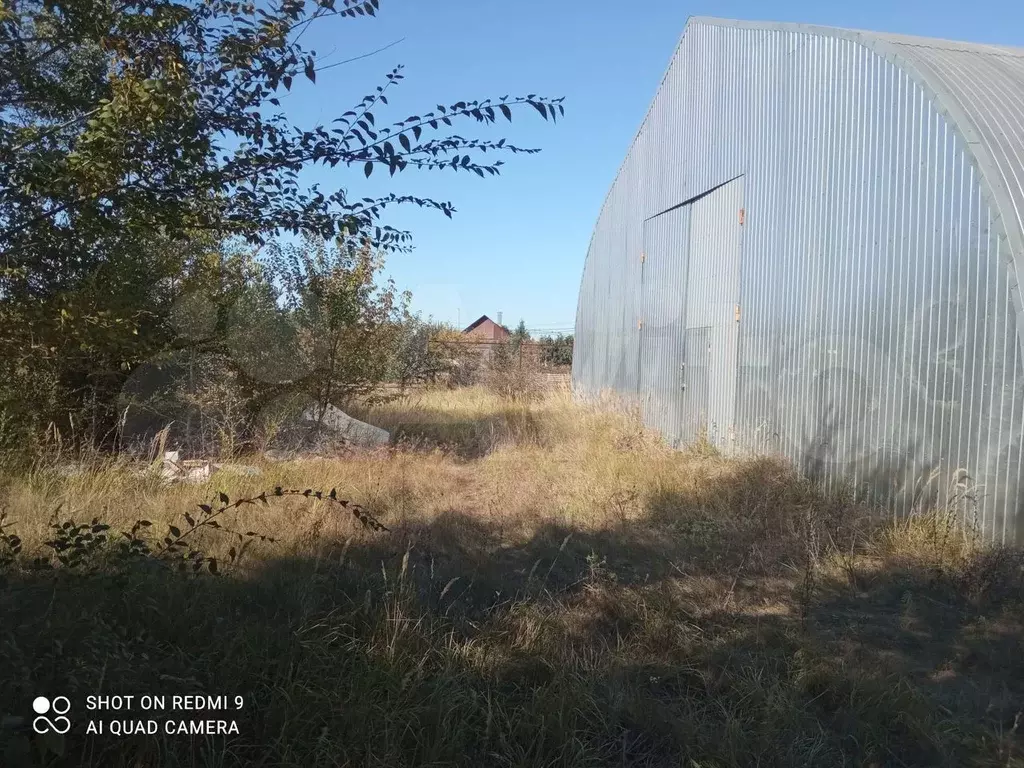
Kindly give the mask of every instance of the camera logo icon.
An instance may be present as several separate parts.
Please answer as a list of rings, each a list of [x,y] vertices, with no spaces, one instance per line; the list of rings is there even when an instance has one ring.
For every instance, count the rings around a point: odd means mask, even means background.
[[[67,733],[71,727],[71,722],[65,715],[70,711],[71,705],[69,699],[63,696],[57,696],[52,701],[46,697],[40,696],[34,699],[32,703],[33,710],[37,715],[32,724],[33,730],[38,734],[44,734],[51,731],[62,735]],[[46,716],[49,712],[56,716],[52,718]]]

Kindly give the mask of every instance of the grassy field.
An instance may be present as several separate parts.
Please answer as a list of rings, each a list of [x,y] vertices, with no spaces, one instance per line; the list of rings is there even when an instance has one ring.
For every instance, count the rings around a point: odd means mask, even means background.
[[[581,408],[559,394],[532,405],[508,406],[479,390],[422,392],[363,416],[399,436],[393,449],[338,459],[259,464],[259,478],[218,472],[207,486],[167,486],[114,463],[71,476],[46,468],[4,483],[5,534],[22,541],[0,540],[0,700],[2,765],[120,767],[321,766],[1024,766],[1024,558],[1019,551],[983,549],[939,515],[890,525],[843,497],[825,497],[782,464],[768,459],[726,460],[709,451],[670,452],[626,414]],[[217,559],[218,574],[162,567],[167,558],[118,556],[112,547],[79,541],[70,567],[32,567],[36,557],[54,563],[55,523],[101,521],[118,533],[145,519],[156,543],[190,528],[205,501],[222,528],[201,525],[185,538],[198,556]],[[214,713],[87,710],[87,696],[96,694],[241,696],[241,709]],[[31,702],[38,695],[70,697],[73,728],[64,739],[30,734]],[[165,734],[166,719],[234,719],[239,733],[209,737]],[[157,735],[88,735],[88,720],[158,720]],[[275,489],[337,491],[337,499],[272,494]],[[388,529],[367,528],[350,511],[357,503]],[[269,489],[269,504],[233,504]]]

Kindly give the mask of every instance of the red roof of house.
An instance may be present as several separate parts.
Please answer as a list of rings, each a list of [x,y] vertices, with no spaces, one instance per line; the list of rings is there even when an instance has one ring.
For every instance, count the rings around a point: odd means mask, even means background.
[[[487,315],[483,315],[463,330],[462,334],[469,334],[488,323],[492,326],[492,337],[507,337],[509,334],[504,328],[493,321]]]

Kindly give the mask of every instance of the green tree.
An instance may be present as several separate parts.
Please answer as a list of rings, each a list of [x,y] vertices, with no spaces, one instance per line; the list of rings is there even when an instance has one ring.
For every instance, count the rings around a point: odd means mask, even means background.
[[[553,120],[564,112],[560,101],[535,96],[455,102],[386,125],[381,114],[403,76],[400,68],[391,72],[355,106],[321,125],[295,126],[281,110],[279,97],[303,77],[314,83],[326,67],[300,41],[306,28],[331,16],[349,20],[376,14],[379,0],[288,0],[270,5],[234,0],[109,2],[105,0],[24,0],[0,6],[0,340],[0,399],[5,409],[33,412],[17,429],[30,431],[52,420],[68,420],[88,399],[108,405],[128,372],[174,339],[167,315],[183,283],[214,279],[208,292],[222,298],[222,243],[236,238],[258,246],[287,231],[329,239],[346,234],[377,249],[405,248],[410,235],[382,224],[380,217],[389,206],[412,203],[453,215],[451,203],[394,194],[372,199],[304,184],[300,174],[311,165],[352,168],[367,176],[380,167],[392,174],[411,168],[468,171],[484,177],[499,174],[502,160],[483,161],[484,154],[535,152],[500,140],[478,140],[447,132],[458,120],[491,124],[523,107]]]
[[[284,380],[282,371],[276,371],[267,390],[276,396],[304,394],[316,403],[319,428],[329,405],[345,404],[356,397],[370,394],[385,380],[392,365],[390,351],[394,349],[402,317],[408,314],[409,293],[398,293],[393,280],[379,282],[384,255],[367,241],[358,246],[350,239],[337,238],[332,245],[308,236],[302,245],[271,246],[266,259],[269,274],[280,288],[281,309],[294,331],[293,336],[277,335],[284,345],[276,348],[263,345],[262,357],[283,360],[290,373]],[[256,379],[262,366],[256,365],[247,373]]]
[[[559,334],[555,337],[547,336],[542,337],[539,341],[541,361],[544,365],[557,366],[570,366],[572,362],[574,338],[572,334],[566,335]]]
[[[511,352],[515,355],[521,354],[523,344],[530,341],[531,338],[526,326],[525,322],[522,318],[515,329],[511,334],[510,339]]]
[[[419,315],[407,314],[399,325],[396,335],[395,346],[392,352],[389,379],[399,384],[403,392],[410,383],[434,383],[444,377],[450,377],[460,366],[463,357],[457,345],[450,340],[457,330],[445,324],[422,319]]]
[[[466,170],[482,176],[498,174],[502,161],[484,163],[476,159],[483,152],[536,152],[506,143],[435,134],[461,119],[492,123],[521,106],[531,106],[547,119],[562,113],[561,103],[535,96],[458,102],[384,126],[375,117],[403,76],[399,67],[358,104],[326,124],[304,128],[291,124],[279,108],[279,97],[299,76],[317,81],[316,52],[302,48],[302,30],[326,16],[356,17],[376,12],[378,0],[292,0],[269,6],[225,0],[190,3],[154,0],[112,5],[105,0],[28,0],[7,7],[0,19],[0,149],[0,166],[4,170],[0,203],[0,248],[14,266],[25,266],[24,288],[46,292],[86,276],[111,247],[155,229],[171,239],[210,229],[263,242],[268,234],[306,231],[330,238],[345,230],[371,237],[378,247],[404,242],[408,234],[374,226],[383,208],[403,201],[434,207],[450,216],[452,204],[410,197],[350,200],[344,188],[327,193],[300,183],[299,173],[310,164],[356,166],[369,176],[378,165],[393,173],[409,168]]]

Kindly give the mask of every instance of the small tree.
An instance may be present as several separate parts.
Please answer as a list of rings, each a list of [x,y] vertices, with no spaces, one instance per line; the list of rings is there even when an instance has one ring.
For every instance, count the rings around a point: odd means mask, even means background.
[[[417,315],[407,315],[397,329],[395,347],[393,351],[389,379],[398,383],[403,393],[408,385],[414,383],[435,383],[443,377],[451,375],[459,365],[460,358],[464,357],[450,340],[457,331],[444,324],[422,319]]]
[[[446,369],[445,377],[449,386],[468,386],[478,383],[484,356],[477,345],[465,343],[465,338],[459,330],[451,327],[445,327],[432,336],[430,342],[434,354],[444,361]]]
[[[508,346],[505,352],[509,358],[509,363],[514,362],[521,367],[523,360],[524,347],[530,340],[530,335],[523,319],[521,319],[515,329],[510,335],[508,342]]]
[[[237,379],[238,373],[229,361],[215,355],[202,355],[195,361],[188,380],[190,386],[183,388],[177,393],[185,407],[184,411],[194,416],[197,423],[185,432],[185,444],[194,451],[198,450],[204,456],[215,454],[228,459],[236,454],[243,439],[248,436],[251,424],[246,401]]]
[[[523,319],[521,319],[515,330],[512,332],[510,340],[512,350],[515,354],[520,352],[523,344],[531,340],[531,338]]]
[[[495,344],[492,348],[484,378],[484,384],[501,398],[519,402],[526,402],[536,399],[540,394],[539,382],[531,365],[523,366],[521,357],[523,345],[529,338],[524,322],[520,322],[519,326],[512,334],[510,339]]]
[[[401,318],[407,314],[408,293],[398,293],[392,280],[377,283],[384,257],[367,242],[358,243],[340,237],[331,248],[321,240],[307,238],[301,246],[273,246],[267,259],[269,271],[280,288],[283,310],[295,331],[286,348],[273,351],[294,361],[295,377],[270,387],[277,397],[284,391],[305,393],[317,404],[319,431],[329,406],[373,393],[386,378],[391,366],[391,357],[387,352],[393,349]]]

